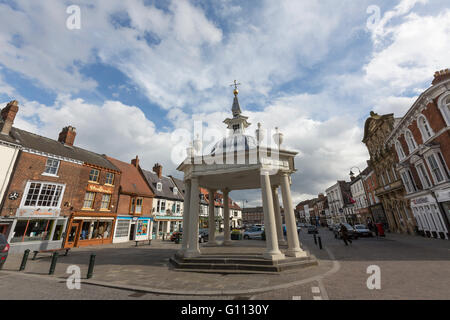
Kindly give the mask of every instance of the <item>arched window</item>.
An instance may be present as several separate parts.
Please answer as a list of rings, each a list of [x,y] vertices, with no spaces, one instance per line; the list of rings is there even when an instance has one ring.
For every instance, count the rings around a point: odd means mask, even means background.
[[[417,149],[417,145],[413,137],[412,133],[408,130],[405,133],[405,138],[408,146],[409,152],[410,153]]]
[[[399,159],[402,160],[406,157],[402,147],[399,141],[398,140],[395,144],[396,149]]]
[[[429,124],[425,116],[421,115],[417,120],[419,129],[420,129],[424,143],[430,138],[434,135],[434,133]]]
[[[448,92],[445,93],[445,94],[441,96],[441,97],[438,101],[438,106],[441,112],[441,113],[447,124],[447,126],[450,126],[450,93]]]

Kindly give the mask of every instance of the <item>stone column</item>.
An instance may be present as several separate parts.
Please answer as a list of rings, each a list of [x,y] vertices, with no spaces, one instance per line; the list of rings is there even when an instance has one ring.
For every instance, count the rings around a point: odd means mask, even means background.
[[[214,195],[216,190],[209,189],[208,198],[209,196],[209,204],[208,208],[209,212],[209,221],[208,226],[209,224],[209,230],[208,241],[207,246],[216,246],[217,244],[215,237],[216,226],[215,221],[215,206]]]
[[[272,194],[274,209],[275,219],[276,225],[277,237],[279,245],[285,245],[287,244],[285,239],[284,236],[283,230],[281,213],[279,199],[278,190],[278,186],[272,186]]]
[[[286,255],[293,257],[306,257],[306,252],[301,249],[299,243],[298,235],[294,213],[293,205],[290,188],[289,178],[288,174],[284,173],[281,176],[281,186],[283,201],[284,210],[286,222],[286,227],[288,242],[288,249]]]
[[[183,220],[182,241],[182,247],[179,253],[183,256],[187,250],[189,246],[189,237],[190,211],[190,207],[191,185],[191,180],[185,180],[185,185],[186,189],[184,197],[183,212]]]
[[[185,254],[185,257],[194,257],[200,255],[199,244],[199,205],[200,201],[199,194],[199,183],[197,177],[193,177],[191,180],[190,203],[189,218],[190,216],[189,222],[190,220],[189,227],[189,246]]]
[[[229,191],[228,189],[224,189],[223,191],[222,189],[223,194],[224,212],[224,245],[230,245],[232,244],[230,230],[230,220],[229,199]]]
[[[263,256],[266,260],[278,260],[286,258],[279,249],[278,243],[274,211],[270,180],[268,172],[261,171],[260,175],[261,185],[262,197],[264,216],[264,224],[266,240],[266,245],[267,249]]]

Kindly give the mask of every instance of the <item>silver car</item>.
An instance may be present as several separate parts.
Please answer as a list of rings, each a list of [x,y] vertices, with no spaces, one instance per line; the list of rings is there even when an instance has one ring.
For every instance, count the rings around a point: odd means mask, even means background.
[[[250,229],[245,231],[243,237],[245,239],[262,239],[262,235],[264,231],[264,228],[255,226],[255,227],[250,228]]]

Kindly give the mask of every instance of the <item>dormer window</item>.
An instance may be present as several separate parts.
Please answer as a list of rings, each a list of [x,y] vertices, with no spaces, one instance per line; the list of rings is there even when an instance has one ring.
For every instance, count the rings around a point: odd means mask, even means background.
[[[55,175],[56,177],[59,167],[60,161],[55,159],[48,158],[46,164],[45,168],[44,173],[50,175]]]
[[[159,181],[156,185],[157,192],[158,191],[162,191],[162,183],[160,182]]]
[[[173,189],[173,194],[176,195],[178,194],[178,189],[179,188],[175,187]]]

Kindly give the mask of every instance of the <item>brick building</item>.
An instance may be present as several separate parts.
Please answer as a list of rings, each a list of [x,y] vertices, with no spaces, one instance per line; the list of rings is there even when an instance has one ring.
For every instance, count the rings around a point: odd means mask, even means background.
[[[403,183],[406,192],[405,199],[409,200],[420,233],[429,237],[449,239],[450,221],[450,121],[450,70],[436,72],[432,86],[423,92],[394,129],[387,139],[386,146],[392,149],[399,162],[396,168]]]
[[[384,212],[383,206],[380,200],[377,196],[376,191],[378,188],[378,182],[376,178],[376,174],[370,165],[366,174],[362,178],[367,194],[369,206],[370,215],[372,219],[375,223],[382,223],[385,229],[389,228],[388,227],[388,222],[386,216]]]
[[[252,208],[243,208],[242,211],[242,220],[243,226],[248,226],[258,224],[264,225],[264,215],[263,208],[261,207],[254,207]]]
[[[119,192],[119,199],[117,207],[117,221],[114,230],[114,234],[113,243],[125,242],[132,240],[146,240],[152,238],[152,219],[153,200],[154,194],[149,186],[140,169],[138,156],[129,163],[124,162],[110,157],[106,158],[121,171],[121,176]]]
[[[11,126],[17,111],[11,115],[11,103],[2,110],[2,123],[3,133],[0,137],[2,141],[13,140],[20,148],[12,175],[5,193],[6,195],[0,213],[2,225],[8,226],[3,230],[11,244],[11,252],[20,252],[26,249],[38,250],[60,248],[63,244],[68,247],[93,244],[109,243],[112,239],[112,230],[115,219],[115,209],[113,204],[117,202],[118,190],[113,184],[120,181],[120,171],[101,155],[74,146],[76,134],[75,128],[69,126],[62,130],[57,140],[46,138]]]

